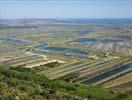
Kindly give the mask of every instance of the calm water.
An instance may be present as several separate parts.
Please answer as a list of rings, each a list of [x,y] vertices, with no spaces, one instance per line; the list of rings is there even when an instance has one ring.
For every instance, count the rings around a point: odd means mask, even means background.
[[[124,41],[120,39],[108,38],[78,38],[80,39],[76,39],[75,41],[68,42],[70,43],[74,42],[85,43],[89,42],[90,43],[100,42],[103,43],[111,42],[111,43],[124,42]]]
[[[82,51],[78,49],[65,48],[59,47],[55,47],[42,45],[39,45],[34,47],[36,50],[39,50],[50,53],[60,53],[66,55],[76,56],[85,57],[87,56],[87,53]]]
[[[106,72],[101,74],[88,79],[83,82],[83,83],[87,84],[91,84],[104,79],[111,76],[119,73],[127,69],[132,68],[132,63],[128,63],[130,64],[124,65],[122,66],[112,70]]]
[[[65,21],[73,22],[74,23],[87,24],[132,24],[132,18],[128,19],[65,19]]]
[[[67,23],[75,23],[76,26],[78,24],[76,23],[81,24],[132,24],[132,18],[122,18],[118,19],[120,18],[116,19],[115,18],[111,19],[102,19],[104,18],[100,19],[91,19],[93,18],[89,19],[84,18],[80,19],[74,18],[75,19],[24,19],[26,20],[20,19],[0,19],[0,23],[1,22],[0,24],[5,24],[16,23],[26,24],[32,22],[37,21],[38,20],[38,21],[42,20],[43,21],[47,20],[55,22],[54,21],[58,22],[56,21],[63,21]],[[39,26],[49,26],[49,24],[45,24],[40,25],[39,23],[39,25],[35,24],[36,27],[36,25]],[[52,26],[61,26],[61,23],[60,25],[58,24],[50,24]],[[69,24],[64,25],[66,26]]]
[[[72,42],[81,42],[79,43],[88,42],[97,42],[97,39],[93,38],[80,38]]]
[[[11,45],[27,45],[31,44],[31,42],[27,40],[21,40],[13,38],[0,38],[0,43],[3,43]]]

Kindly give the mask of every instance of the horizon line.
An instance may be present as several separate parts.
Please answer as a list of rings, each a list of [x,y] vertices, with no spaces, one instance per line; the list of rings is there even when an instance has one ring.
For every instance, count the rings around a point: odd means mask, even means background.
[[[112,17],[114,18],[0,18],[0,20],[7,19],[132,19],[132,18],[128,17],[129,18],[126,17],[122,18],[118,18],[114,17],[116,18]]]

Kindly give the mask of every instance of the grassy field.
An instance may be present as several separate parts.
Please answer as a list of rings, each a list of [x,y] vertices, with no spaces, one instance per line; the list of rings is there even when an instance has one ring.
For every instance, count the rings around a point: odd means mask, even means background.
[[[128,95],[115,93],[102,89],[98,87],[90,87],[82,85],[78,85],[73,83],[69,83],[64,81],[59,80],[53,81],[48,80],[48,79],[43,77],[39,75],[33,74],[35,73],[30,73],[29,71],[25,72],[21,72],[14,69],[6,69],[0,68],[0,98],[3,99],[13,99],[17,98],[27,100],[32,99],[30,100],[35,100],[40,98],[53,100],[58,100],[58,98],[66,99],[70,99],[74,100],[79,99],[84,100],[82,99],[87,98],[91,100],[103,100],[101,99],[110,100],[116,100],[118,99],[123,100],[124,98],[128,98]],[[11,90],[14,89],[14,91]]]

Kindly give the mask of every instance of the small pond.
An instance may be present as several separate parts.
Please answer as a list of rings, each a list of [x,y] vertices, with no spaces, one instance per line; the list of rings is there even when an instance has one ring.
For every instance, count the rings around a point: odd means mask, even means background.
[[[37,50],[38,50],[50,53],[58,53],[63,54],[69,56],[67,55],[75,56],[86,57],[87,55],[87,53],[78,49],[65,48],[61,47],[45,46],[46,45],[38,45],[34,47],[36,51]]]

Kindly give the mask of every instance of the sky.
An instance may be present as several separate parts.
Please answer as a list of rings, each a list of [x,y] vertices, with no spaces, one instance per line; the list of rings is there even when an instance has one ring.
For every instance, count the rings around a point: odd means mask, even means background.
[[[18,18],[16,19],[27,18],[132,18],[132,0],[0,0],[0,18]]]

